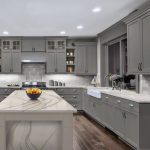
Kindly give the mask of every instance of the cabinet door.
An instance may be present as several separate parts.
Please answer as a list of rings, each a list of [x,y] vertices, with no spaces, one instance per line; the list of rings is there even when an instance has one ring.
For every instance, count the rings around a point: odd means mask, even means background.
[[[65,73],[66,71],[66,52],[64,51],[57,51],[57,53],[56,58],[57,56],[56,61],[56,67],[57,65],[56,69],[57,73]]]
[[[21,73],[21,53],[19,52],[12,52],[12,72],[15,73]]]
[[[128,142],[132,145],[136,147],[137,147],[138,139],[138,130],[139,132],[138,126],[139,124],[138,119],[138,115],[132,113],[126,112],[125,115],[126,113],[125,126],[125,130],[126,138],[127,142]]]
[[[34,51],[41,52],[45,52],[46,51],[45,44],[45,40],[31,40],[33,41],[33,45]]]
[[[33,41],[31,40],[22,40],[22,51],[29,52],[35,51],[33,49]]]
[[[2,40],[2,51],[5,52],[11,52],[11,40]]]
[[[93,115],[94,113],[93,117],[105,126],[108,126],[108,122],[109,118],[107,110],[108,112],[108,109],[107,104],[99,100],[100,101],[95,102],[93,106],[93,111],[94,111]]]
[[[54,52],[48,52],[47,55],[47,63],[46,67],[47,69],[47,73],[55,73],[56,71],[56,53]]]
[[[128,73],[138,73],[139,71],[139,64],[141,61],[141,57],[142,59],[141,54],[142,56],[141,50],[140,29],[140,23],[139,19],[136,20],[127,25],[127,32],[128,52],[127,50],[128,56]]]
[[[19,40],[13,40],[12,43],[12,52],[21,52],[21,41]]]
[[[149,38],[150,34],[150,13],[146,14],[146,15],[142,17],[142,48],[143,56],[142,54],[143,58],[142,71],[144,73],[150,73],[150,42]]]
[[[124,137],[125,133],[125,122],[124,115],[125,115],[123,110],[122,110],[117,107],[115,107],[114,110],[114,115],[113,113],[114,117],[114,129],[115,133],[121,137],[122,138],[126,138]]]
[[[87,64],[86,69],[86,74],[92,75],[96,75],[97,73],[97,46],[95,45],[88,45],[87,48],[86,55],[87,53],[86,66]]]
[[[12,62],[11,61],[11,52],[2,52],[2,73],[10,73],[11,71]]]
[[[89,111],[89,98],[90,98],[87,94],[87,90],[84,90],[83,97],[83,109],[87,114]]]
[[[76,74],[85,74],[86,72],[86,52],[87,46],[81,45],[79,46],[77,46],[76,51],[77,55],[75,56],[77,57],[76,68],[75,67],[76,71]]]

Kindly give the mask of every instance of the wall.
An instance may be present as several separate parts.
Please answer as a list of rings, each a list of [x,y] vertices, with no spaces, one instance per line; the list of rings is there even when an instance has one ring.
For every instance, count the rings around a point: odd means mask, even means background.
[[[144,94],[150,94],[150,75],[143,75],[142,78],[141,87],[143,95]]]
[[[104,50],[106,50],[106,46],[105,45],[109,42],[126,34],[127,32],[127,28],[126,24],[121,21],[120,21],[104,31],[102,33],[98,34],[98,44],[97,44],[98,46],[97,51],[98,49],[97,55],[98,53],[97,60],[98,64],[97,65],[99,71],[98,73],[98,77],[99,75],[101,82],[100,80],[101,86],[105,86],[106,83],[104,79],[105,75],[105,74],[107,71],[106,67],[107,63],[106,59],[107,55],[106,51]]]
[[[78,76],[71,74],[56,74],[52,75],[43,75],[42,78],[42,80],[40,75],[39,77],[42,81],[47,82],[48,85],[49,81],[49,80],[53,80],[62,81],[66,83],[66,86],[78,86],[82,85],[87,86],[92,85],[90,84],[92,79],[93,79],[93,76]],[[17,84],[15,83],[22,85],[20,84],[24,81],[27,81],[27,79],[26,75],[10,74],[0,74],[0,86],[6,86],[8,84]],[[33,76],[32,75],[32,80],[34,80]],[[36,79],[37,81],[37,77],[36,75]]]

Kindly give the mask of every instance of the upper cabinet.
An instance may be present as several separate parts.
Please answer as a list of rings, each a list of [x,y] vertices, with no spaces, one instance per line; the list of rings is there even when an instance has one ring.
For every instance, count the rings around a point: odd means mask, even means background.
[[[21,73],[21,41],[19,40],[2,40],[2,73]]]
[[[47,52],[46,56],[47,62],[46,66],[47,70],[47,73],[66,73],[66,40],[59,39],[53,40],[54,39],[50,39],[46,41],[46,52]]]
[[[59,50],[59,51],[67,49],[66,48],[66,40],[62,39],[55,39],[57,40],[52,39],[48,39],[46,42],[46,50],[49,51],[54,51]]]
[[[141,66],[143,74],[144,73],[150,73],[150,39],[149,41],[150,35],[150,13],[149,13],[145,15],[141,18],[142,28],[142,62]]]
[[[138,17],[138,18],[127,23],[127,28],[128,46],[128,73],[134,73],[145,74],[149,74],[150,72],[150,58],[149,60],[150,52],[150,43],[149,39],[150,31],[150,12]]]
[[[142,60],[141,61],[142,57],[140,39],[140,23],[139,19],[136,20],[128,24],[127,29],[128,29],[127,34],[127,38],[128,60],[128,73],[133,73],[140,72],[140,64]]]
[[[22,51],[25,52],[45,52],[46,51],[45,44],[45,40],[39,39],[23,39],[22,42]]]
[[[77,43],[76,46],[76,66],[75,70],[76,74],[83,75],[96,75],[97,71],[97,48],[96,43],[92,43],[88,42],[90,43]]]

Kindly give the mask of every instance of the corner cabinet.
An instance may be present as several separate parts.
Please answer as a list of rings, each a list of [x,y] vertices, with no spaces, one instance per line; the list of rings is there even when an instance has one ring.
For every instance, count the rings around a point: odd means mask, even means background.
[[[79,75],[96,75],[97,71],[97,47],[96,43],[76,43],[76,64],[75,73]]]
[[[47,40],[46,43],[46,58],[47,62],[46,66],[47,70],[47,73],[66,73],[66,41],[64,40]]]
[[[2,40],[2,73],[21,73],[21,41],[19,40]]]
[[[150,30],[150,12],[147,13],[139,17],[138,18],[127,23],[127,34],[128,40],[127,38],[128,44],[128,73],[148,74],[150,73],[150,58],[149,60],[150,52],[150,44],[149,40]]]

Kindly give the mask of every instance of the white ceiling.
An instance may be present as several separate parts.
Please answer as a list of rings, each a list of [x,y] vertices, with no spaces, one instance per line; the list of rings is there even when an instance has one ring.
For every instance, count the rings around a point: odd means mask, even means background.
[[[60,31],[65,31],[67,36],[93,36],[100,32],[104,30],[124,17],[148,0],[0,0],[0,36],[3,36],[3,31],[8,31],[10,36],[60,36]],[[92,10],[95,7],[101,7],[102,11],[98,13],[93,13]],[[77,25],[83,25],[84,28],[80,30],[75,29]]]

